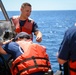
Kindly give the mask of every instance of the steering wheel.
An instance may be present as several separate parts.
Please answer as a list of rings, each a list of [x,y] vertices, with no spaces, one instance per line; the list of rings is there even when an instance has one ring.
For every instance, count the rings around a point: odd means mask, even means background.
[[[8,63],[2,54],[1,56],[0,54],[0,75],[12,75],[10,71],[10,69]]]

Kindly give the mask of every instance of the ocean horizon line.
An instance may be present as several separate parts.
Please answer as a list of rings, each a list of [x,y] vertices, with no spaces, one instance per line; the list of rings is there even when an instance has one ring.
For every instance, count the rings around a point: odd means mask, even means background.
[[[34,11],[76,11],[76,10],[31,10]],[[19,10],[5,10],[8,12],[13,11],[11,12],[15,11],[18,11],[19,13]],[[1,11],[1,10],[0,9],[0,11]]]

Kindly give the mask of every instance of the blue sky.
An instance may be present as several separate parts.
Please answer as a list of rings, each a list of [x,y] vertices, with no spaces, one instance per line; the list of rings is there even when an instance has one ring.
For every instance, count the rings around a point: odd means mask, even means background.
[[[11,10],[9,11],[14,10],[20,10],[20,7],[23,2],[29,2],[32,6],[32,10],[76,10],[76,0],[2,0],[3,3],[6,9],[7,10]]]

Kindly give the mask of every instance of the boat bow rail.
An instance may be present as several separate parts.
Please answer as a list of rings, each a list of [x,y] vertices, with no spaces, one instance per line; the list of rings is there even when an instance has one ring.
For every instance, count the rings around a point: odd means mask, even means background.
[[[7,21],[9,21],[9,17],[7,13],[3,4],[1,0],[0,1],[0,7],[4,16]]]

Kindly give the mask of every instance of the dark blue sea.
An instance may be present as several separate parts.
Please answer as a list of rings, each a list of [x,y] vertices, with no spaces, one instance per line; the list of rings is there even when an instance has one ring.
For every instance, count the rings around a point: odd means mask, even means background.
[[[32,12],[30,17],[35,20],[35,21],[38,25],[39,29],[42,33],[43,35],[43,39],[41,43],[39,44],[46,46],[47,50],[47,54],[48,53],[52,68],[54,72],[59,69],[59,63],[58,65],[56,54],[59,49],[59,47],[63,38],[64,34],[67,29],[75,24],[76,20],[76,10],[69,10],[63,11],[65,10],[61,11],[34,11]],[[8,11],[9,18],[10,17],[14,15],[18,15],[21,13],[18,11]],[[3,16],[3,15],[0,11],[0,20],[5,18]],[[35,36],[34,38],[34,42],[37,42],[35,40]]]

